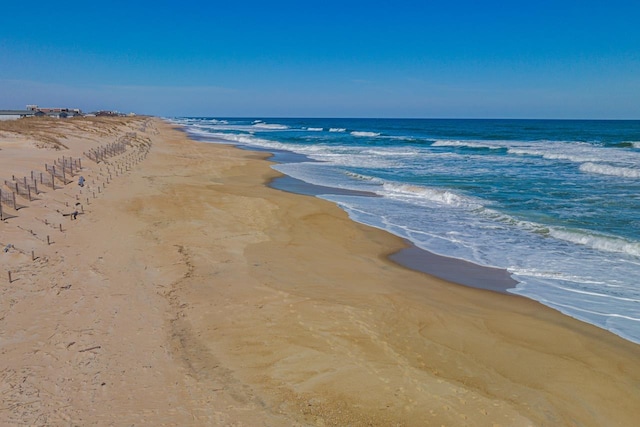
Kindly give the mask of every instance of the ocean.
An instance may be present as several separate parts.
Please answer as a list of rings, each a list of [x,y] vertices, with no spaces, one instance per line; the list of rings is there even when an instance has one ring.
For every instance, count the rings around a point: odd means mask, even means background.
[[[229,143],[245,148],[292,154],[278,157],[274,169],[294,179],[326,188],[316,196],[332,201],[346,211],[353,220],[391,232],[432,253],[506,271],[516,280],[508,292],[536,300],[565,314],[600,327],[640,344],[640,121],[403,119],[347,119],[173,118],[173,122],[184,126],[188,133],[201,141]]]

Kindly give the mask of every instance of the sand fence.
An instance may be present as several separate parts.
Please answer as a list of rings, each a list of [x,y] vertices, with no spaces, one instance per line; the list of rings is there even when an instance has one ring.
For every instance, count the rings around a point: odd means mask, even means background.
[[[29,176],[18,177],[14,175],[11,180],[3,180],[4,188],[0,187],[0,220],[5,221],[25,215],[33,217],[33,221],[27,221],[33,226],[29,228],[16,224],[15,229],[27,234],[17,240],[30,243],[31,248],[20,248],[9,242],[0,242],[0,246],[6,252],[17,252],[29,257],[33,261],[37,260],[36,252],[39,245],[50,245],[55,243],[51,233],[65,231],[61,218],[76,220],[78,215],[85,213],[83,202],[90,203],[90,199],[99,197],[115,177],[125,174],[146,158],[151,148],[150,138],[139,137],[135,132],[129,132],[112,142],[83,153],[87,160],[64,156],[55,160],[52,164],[44,163],[44,171],[30,171]],[[21,212],[37,200],[40,194],[45,193],[45,189],[55,191],[47,196],[46,204],[39,206],[46,208],[44,212],[40,208],[40,217]],[[6,276],[11,284],[20,275],[20,268],[13,271],[7,270]],[[78,190],[66,191],[74,188],[68,184],[78,182]],[[94,163],[92,168],[89,163]]]

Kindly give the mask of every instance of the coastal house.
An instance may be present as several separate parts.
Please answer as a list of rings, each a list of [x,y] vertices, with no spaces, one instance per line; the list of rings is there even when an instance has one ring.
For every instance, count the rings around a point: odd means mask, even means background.
[[[84,114],[80,108],[44,108],[34,104],[26,105],[26,110],[0,110],[0,120],[7,120],[16,119],[24,117],[45,117],[64,118],[82,116],[90,116],[92,117],[99,116],[115,117],[128,115],[115,111],[103,110],[92,113]],[[135,116],[135,113],[129,113],[128,116]]]
[[[98,117],[104,117],[115,116],[119,115],[116,112],[104,110],[102,110],[97,112],[94,114]]]
[[[27,105],[27,110],[32,112],[32,115],[37,116],[46,116],[60,118],[74,117],[83,115],[81,109],[75,108],[42,108],[37,105]]]

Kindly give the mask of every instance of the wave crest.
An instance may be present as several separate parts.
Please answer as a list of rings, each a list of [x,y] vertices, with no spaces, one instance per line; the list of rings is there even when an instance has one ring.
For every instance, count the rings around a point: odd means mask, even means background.
[[[257,129],[272,130],[284,130],[289,129],[289,126],[284,125],[280,124],[272,124],[261,122],[257,122],[252,125],[252,127]]]
[[[380,133],[375,132],[361,131],[354,131],[350,133],[352,134],[351,135],[358,137],[375,137],[380,136]]]
[[[634,256],[640,257],[640,243],[626,240],[620,238],[593,234],[592,233],[569,230],[555,229],[551,228],[549,233],[553,238],[564,240],[576,244],[589,247],[597,250],[609,252],[622,253]]]
[[[406,184],[386,183],[383,186],[385,194],[383,195],[394,198],[408,198],[421,200],[456,207],[474,209],[482,207],[482,205],[470,198],[462,196],[448,190],[437,189]]]
[[[381,179],[370,176],[357,173],[348,171],[343,172],[348,176],[352,178],[360,181],[375,182],[380,182],[380,180]]]
[[[564,160],[576,163],[599,161],[601,159],[594,153],[574,153],[558,151],[530,148],[509,148],[508,153],[517,155],[541,157],[548,160]]]
[[[614,166],[605,164],[600,164],[591,162],[587,162],[579,166],[580,171],[590,173],[612,176],[617,176],[627,178],[640,178],[640,169],[623,167]]]
[[[438,147],[457,147],[478,148],[482,148],[495,150],[504,148],[498,145],[480,142],[472,141],[448,140],[436,140],[431,146]]]

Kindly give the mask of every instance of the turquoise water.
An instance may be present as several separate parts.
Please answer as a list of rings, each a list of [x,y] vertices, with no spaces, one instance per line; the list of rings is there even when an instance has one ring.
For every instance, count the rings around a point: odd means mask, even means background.
[[[510,292],[531,298],[569,315],[611,331],[629,340],[640,343],[640,141],[640,121],[492,120],[348,119],[236,119],[181,118],[172,120],[182,125],[197,138],[207,141],[226,141],[249,148],[284,150],[304,155],[301,160],[278,164],[273,167],[285,174],[312,184],[336,188],[371,192],[381,196],[376,198],[345,194],[328,194],[320,196],[336,203],[348,212],[353,219],[394,233],[431,252],[509,271],[518,284]]]

